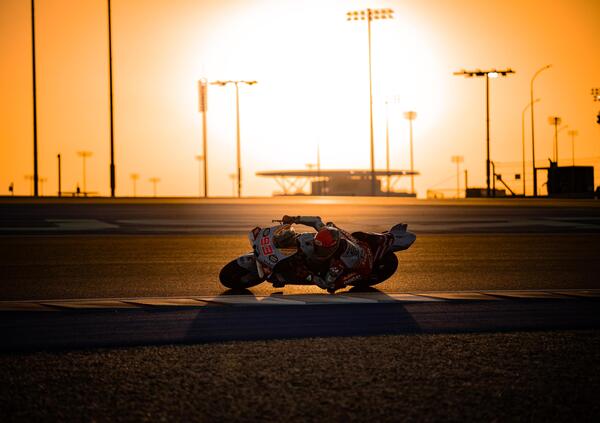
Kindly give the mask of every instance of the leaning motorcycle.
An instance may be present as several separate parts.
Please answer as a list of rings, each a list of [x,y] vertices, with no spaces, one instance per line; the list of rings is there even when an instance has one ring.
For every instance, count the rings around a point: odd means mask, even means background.
[[[305,279],[298,278],[293,271],[306,260],[305,248],[310,245],[315,234],[309,232],[297,233],[292,224],[284,223],[280,220],[273,220],[277,225],[263,228],[257,227],[250,231],[248,236],[253,252],[242,255],[225,265],[220,272],[219,277],[220,281],[225,287],[238,290],[250,288],[266,281],[272,283],[274,288],[278,288],[288,285],[315,285]],[[371,250],[372,255],[379,257],[373,264],[371,275],[367,277],[349,284],[356,287],[364,287],[376,285],[391,277],[396,272],[398,265],[398,260],[395,253],[409,248],[416,239],[416,235],[408,231],[406,224],[398,224],[383,233],[365,232],[353,232],[350,236]],[[393,242],[386,245],[383,251],[375,251],[377,238],[386,234],[393,234]]]

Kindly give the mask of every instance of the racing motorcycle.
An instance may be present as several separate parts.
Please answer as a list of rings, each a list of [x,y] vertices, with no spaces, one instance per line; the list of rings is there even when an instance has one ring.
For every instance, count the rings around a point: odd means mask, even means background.
[[[248,236],[253,252],[242,255],[225,265],[219,273],[220,282],[227,288],[239,290],[255,286],[265,281],[272,283],[274,288],[280,288],[286,285],[317,285],[305,278],[298,277],[297,269],[305,265],[313,247],[314,232],[297,233],[291,223],[280,220],[272,220],[278,225],[262,228],[257,226],[249,232]],[[386,280],[396,272],[398,265],[398,260],[395,253],[410,248],[417,236],[408,230],[406,224],[398,224],[383,233],[365,232],[354,232],[350,234],[344,231],[351,241],[358,241],[363,248],[369,248],[374,259],[371,274],[347,285],[358,287],[373,286]],[[327,289],[332,294],[336,289]],[[327,224],[336,227],[332,223]]]

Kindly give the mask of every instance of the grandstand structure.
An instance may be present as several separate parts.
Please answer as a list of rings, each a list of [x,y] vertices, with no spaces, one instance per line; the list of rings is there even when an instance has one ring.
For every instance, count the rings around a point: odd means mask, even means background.
[[[300,195],[333,196],[371,196],[371,178],[372,172],[368,170],[283,170],[279,171],[270,171],[256,172],[257,176],[273,178],[283,191],[274,193],[274,195]],[[395,186],[403,176],[419,175],[419,172],[413,172],[405,170],[376,170],[374,174],[376,181],[375,196],[416,197],[415,193],[395,190]],[[307,185],[311,186],[308,194],[304,191]],[[385,179],[386,183],[382,183]]]

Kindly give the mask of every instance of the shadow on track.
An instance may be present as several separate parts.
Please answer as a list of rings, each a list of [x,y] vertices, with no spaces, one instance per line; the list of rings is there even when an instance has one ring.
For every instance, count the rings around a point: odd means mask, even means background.
[[[189,327],[186,336],[187,341],[210,341],[276,339],[341,336],[358,336],[403,333],[420,333],[420,327],[402,303],[396,301],[380,290],[370,287],[360,288],[356,287],[346,292],[350,294],[369,293],[369,297],[376,293],[377,302],[353,302],[346,297],[324,294],[332,303],[319,301],[319,295],[310,294],[283,296],[280,290],[269,297],[258,299],[250,290],[227,290],[213,300],[222,301],[227,304],[232,295],[245,297],[243,299],[237,298],[234,305],[222,307],[206,307],[198,310],[196,318]],[[282,306],[285,300],[298,301],[298,305],[288,303]]]

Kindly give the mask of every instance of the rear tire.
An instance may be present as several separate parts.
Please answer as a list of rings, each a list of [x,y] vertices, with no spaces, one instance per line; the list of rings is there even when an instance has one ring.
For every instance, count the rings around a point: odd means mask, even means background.
[[[264,280],[259,277],[258,274],[252,272],[244,268],[238,264],[237,259],[230,262],[221,269],[219,276],[220,283],[228,288],[237,290],[250,288],[263,282]]]
[[[394,253],[390,251],[381,258],[374,266],[372,274],[370,279],[368,280],[359,281],[351,285],[357,287],[366,287],[375,285],[380,283],[386,280],[392,276],[396,271],[398,267],[398,258]]]

